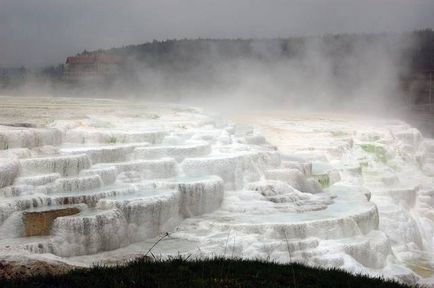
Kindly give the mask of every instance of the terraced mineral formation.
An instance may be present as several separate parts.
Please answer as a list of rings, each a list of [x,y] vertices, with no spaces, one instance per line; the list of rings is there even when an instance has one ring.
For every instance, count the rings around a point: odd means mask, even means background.
[[[32,259],[63,262],[69,265],[88,265],[142,255],[165,233],[170,233],[153,250],[154,255],[166,256],[186,253],[194,258],[215,255],[230,257],[260,258],[283,262],[296,261],[311,265],[342,268],[353,272],[390,277],[409,283],[429,280],[430,274],[420,272],[433,266],[432,253],[434,230],[433,201],[434,141],[423,138],[417,130],[399,121],[314,118],[276,114],[243,119],[253,127],[232,124],[207,115],[197,109],[182,106],[89,99],[48,98],[44,99],[2,97],[0,108],[0,130],[0,257],[23,255]],[[35,122],[30,125],[19,125],[13,123],[28,123],[30,118]]]

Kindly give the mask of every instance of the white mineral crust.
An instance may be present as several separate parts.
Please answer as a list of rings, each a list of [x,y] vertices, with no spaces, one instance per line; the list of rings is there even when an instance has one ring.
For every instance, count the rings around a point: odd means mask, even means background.
[[[29,110],[38,122],[32,127],[0,126],[0,257],[24,256],[63,262],[82,266],[144,254],[166,231],[170,234],[154,248],[153,253],[162,257],[180,254],[198,258],[216,256],[266,259],[281,262],[294,261],[311,265],[341,268],[352,272],[392,278],[409,283],[427,283],[434,279],[433,239],[434,233],[434,140],[423,138],[419,131],[400,121],[362,119],[334,116],[304,116],[278,113],[252,116],[226,124],[196,109],[178,105],[149,104],[131,105],[125,102],[84,99],[39,99],[48,107],[41,121],[38,109]],[[23,215],[27,212],[44,212],[73,206],[81,211],[77,214],[55,218],[47,235],[27,237]],[[3,102],[14,103],[19,114],[21,101],[2,97]],[[80,113],[69,107],[73,101],[84,106]],[[64,107],[63,119],[52,107]]]

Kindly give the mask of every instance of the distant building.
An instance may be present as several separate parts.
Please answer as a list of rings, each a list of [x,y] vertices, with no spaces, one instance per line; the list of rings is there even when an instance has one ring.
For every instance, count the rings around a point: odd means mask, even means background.
[[[67,57],[64,68],[64,76],[66,80],[94,79],[104,79],[115,75],[119,72],[119,68],[122,62],[122,58],[118,56],[110,55],[84,55],[82,56],[73,56]]]

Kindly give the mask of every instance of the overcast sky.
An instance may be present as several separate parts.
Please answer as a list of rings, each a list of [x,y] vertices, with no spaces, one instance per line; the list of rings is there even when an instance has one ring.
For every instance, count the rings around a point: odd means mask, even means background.
[[[329,33],[380,32],[398,32],[424,28],[434,28],[434,0],[0,0],[0,66],[38,66],[63,62],[66,56],[86,50],[142,43],[147,41],[178,38],[223,38],[284,37],[298,35],[317,35]]]

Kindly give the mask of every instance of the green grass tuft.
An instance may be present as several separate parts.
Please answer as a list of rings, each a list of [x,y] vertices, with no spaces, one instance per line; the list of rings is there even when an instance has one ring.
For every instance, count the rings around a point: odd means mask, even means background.
[[[330,131],[330,133],[331,133],[333,137],[341,137],[347,136],[351,135],[347,132],[341,131]]]
[[[313,175],[313,178],[320,184],[322,188],[326,188],[330,186],[330,178],[328,174],[323,174],[321,175]]]
[[[286,287],[309,288],[324,287],[349,288],[363,287],[370,288],[409,287],[396,282],[350,274],[336,269],[323,269],[307,267],[299,264],[279,264],[255,260],[223,259],[219,258],[206,260],[198,260],[188,261],[177,258],[172,260],[154,262],[143,259],[133,261],[124,266],[108,267],[99,266],[89,269],[83,269],[75,270],[63,275],[53,276],[36,276],[31,278],[11,281],[0,280],[0,287],[9,288],[23,287],[27,288],[36,287],[102,287],[106,288],[113,287],[119,288],[128,287],[260,287]]]
[[[116,137],[114,136],[112,136],[107,140],[107,144],[116,144],[118,141]]]
[[[359,146],[366,152],[372,154],[374,154],[377,158],[379,160],[383,163],[386,164],[388,161],[388,159],[386,151],[383,147],[377,145],[371,144],[363,144]]]

